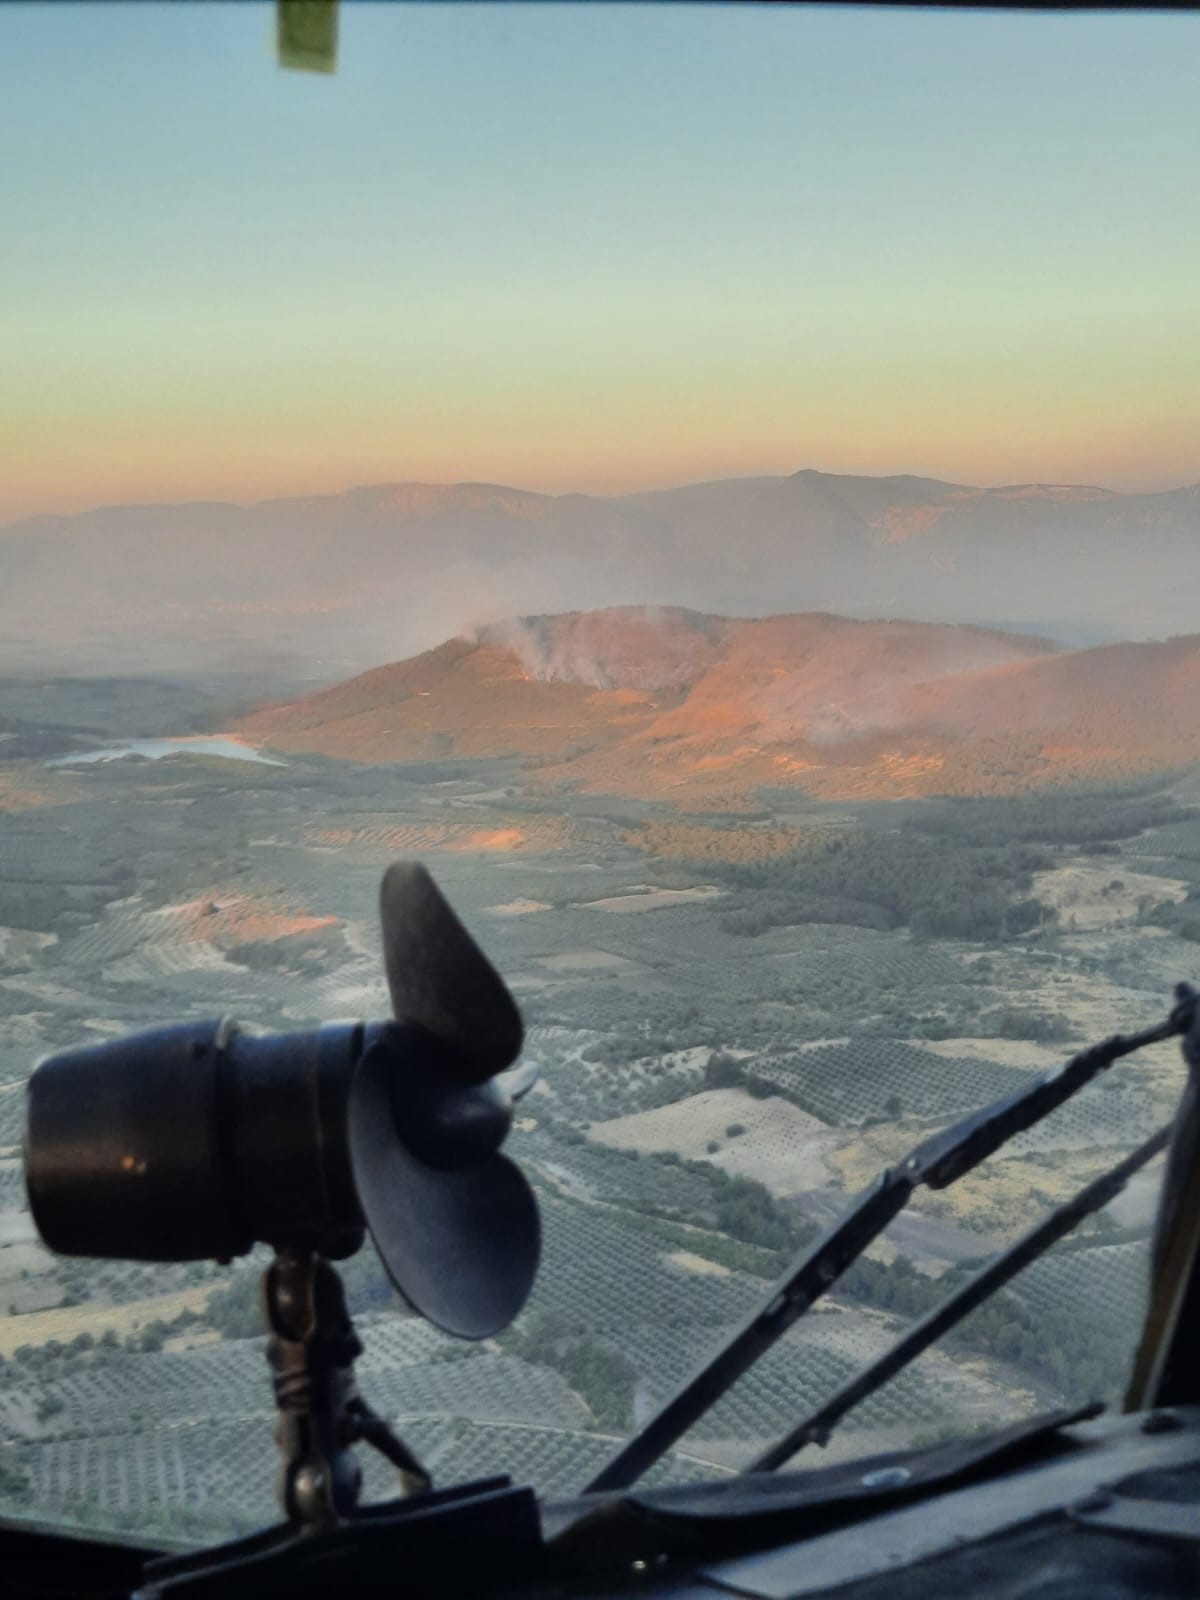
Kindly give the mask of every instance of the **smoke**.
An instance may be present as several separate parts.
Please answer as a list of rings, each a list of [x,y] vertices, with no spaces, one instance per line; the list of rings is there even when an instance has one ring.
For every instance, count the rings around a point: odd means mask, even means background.
[[[503,619],[477,631],[480,640],[513,651],[526,675],[539,681],[576,683],[604,690],[618,687],[610,660],[606,658],[603,643],[595,638],[596,629],[582,629],[580,614],[558,617],[541,616]],[[614,614],[613,627],[620,627]]]
[[[471,643],[494,642],[515,651],[529,677],[574,677],[570,657],[558,660],[530,623],[518,620],[531,614],[560,612],[581,605],[580,583],[553,570],[532,571],[525,563],[501,571],[475,561],[457,561],[419,577],[403,591],[365,601],[354,618],[356,654],[365,665],[400,660],[437,647],[455,637]],[[589,664],[581,660],[578,666],[586,672]]]
[[[643,688],[687,685],[707,648],[701,618],[682,622],[675,605],[732,616],[824,611],[994,623],[998,616],[1063,635],[1082,629],[1155,636],[1194,630],[1197,494],[1092,498],[1091,491],[978,491],[946,512],[942,490],[869,480],[826,481],[818,475],[709,484],[613,500],[567,495],[552,499],[482,486],[406,486],[244,507],[201,504],[112,508],[3,529],[0,593],[0,670],[161,674],[243,667],[327,682],[525,617],[508,636],[530,677]],[[779,708],[830,738],[892,725],[899,711],[886,695],[870,708],[854,685],[814,689],[805,707]],[[613,607],[636,608],[595,634],[573,619],[551,631],[536,618]],[[846,495],[855,483],[873,521],[858,521]]]
[[[603,690],[626,689],[645,691],[684,689],[696,681],[715,655],[723,624],[707,616],[672,607],[642,605],[609,607],[591,611],[504,619],[473,630],[470,637],[513,651],[527,676],[541,681],[575,683]]]
[[[1045,647],[1039,639],[1008,639],[967,628],[950,628],[932,634],[920,625],[881,622],[842,623],[833,634],[789,660],[781,653],[774,676],[753,697],[758,730],[766,742],[806,741],[827,746],[938,722],[941,686],[1045,654]]]

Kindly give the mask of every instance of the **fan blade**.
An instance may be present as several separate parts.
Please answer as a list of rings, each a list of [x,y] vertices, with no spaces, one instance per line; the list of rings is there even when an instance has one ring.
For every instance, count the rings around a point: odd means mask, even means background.
[[[381,913],[385,969],[395,1017],[400,1021],[418,1023],[455,1050],[465,1078],[480,1083],[511,1065],[520,1053],[524,1025],[507,987],[456,916],[424,867],[416,862],[402,862],[388,868],[381,885]]]
[[[540,1068],[530,1060],[499,1075],[496,1081],[512,1103],[517,1103],[529,1093],[540,1079]]]
[[[392,1282],[410,1304],[435,1325],[461,1338],[480,1339],[502,1330],[518,1314],[532,1289],[540,1253],[540,1224],[536,1200],[526,1179],[514,1164],[499,1153],[462,1170],[435,1170],[407,1152],[395,1131],[391,1095],[394,1075],[388,1051],[370,1048],[359,1063],[350,1088],[347,1131],[351,1165],[362,1214]]]

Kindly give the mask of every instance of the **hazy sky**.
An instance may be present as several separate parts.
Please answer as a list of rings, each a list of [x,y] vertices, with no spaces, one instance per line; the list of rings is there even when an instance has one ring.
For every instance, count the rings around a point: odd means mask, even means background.
[[[1050,479],[1159,488],[1200,478],[1200,17],[906,13],[746,7],[342,4],[339,73],[331,78],[276,69],[272,9],[255,5],[88,6],[0,5],[0,518],[123,500],[261,497],[394,479],[495,479],[533,488],[610,490],[755,471],[911,471],[979,483]]]

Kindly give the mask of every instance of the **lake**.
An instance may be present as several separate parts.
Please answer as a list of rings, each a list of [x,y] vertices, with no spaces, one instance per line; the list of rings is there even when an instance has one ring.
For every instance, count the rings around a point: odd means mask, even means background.
[[[111,761],[135,755],[151,759],[158,759],[173,754],[205,755],[282,766],[287,763],[264,756],[254,747],[228,735],[197,735],[129,740],[122,743],[73,753],[47,762],[47,766],[53,767]]]

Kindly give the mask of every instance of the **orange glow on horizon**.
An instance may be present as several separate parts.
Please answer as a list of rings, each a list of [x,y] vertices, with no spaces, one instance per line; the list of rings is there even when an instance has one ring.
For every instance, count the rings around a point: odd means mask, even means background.
[[[799,419],[796,428],[726,429],[712,424],[661,428],[656,438],[632,422],[612,427],[601,441],[581,427],[531,427],[528,437],[495,437],[495,431],[467,429],[458,448],[414,440],[412,427],[372,429],[379,437],[332,438],[317,425],[303,431],[266,425],[240,434],[221,427],[173,430],[152,445],[143,433],[123,438],[117,426],[91,432],[64,464],[55,440],[24,450],[0,472],[0,524],[39,514],[65,515],[99,506],[215,500],[247,504],[267,499],[339,494],[356,487],[389,482],[491,482],[539,493],[621,495],[722,478],[787,475],[803,469],[868,476],[913,475],[978,486],[1040,482],[1090,485],[1131,493],[1174,489],[1200,480],[1200,459],[1190,418],[1178,413],[1159,427],[1099,432],[1090,416],[1056,428],[1038,406],[1019,429],[993,430],[967,417],[908,419],[869,431],[851,418]],[[410,442],[401,450],[390,442],[397,434]]]

